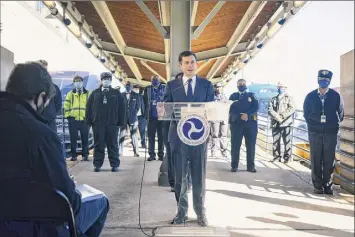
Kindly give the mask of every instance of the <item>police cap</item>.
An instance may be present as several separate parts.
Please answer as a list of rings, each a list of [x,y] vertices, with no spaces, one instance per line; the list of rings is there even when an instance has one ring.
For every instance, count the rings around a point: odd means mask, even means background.
[[[326,79],[331,80],[333,75],[333,73],[332,72],[328,70],[322,69],[323,70],[319,70],[318,73],[318,80]]]
[[[106,78],[107,79],[111,79],[112,81],[112,74],[108,72],[104,72],[100,74],[100,79],[102,80]]]

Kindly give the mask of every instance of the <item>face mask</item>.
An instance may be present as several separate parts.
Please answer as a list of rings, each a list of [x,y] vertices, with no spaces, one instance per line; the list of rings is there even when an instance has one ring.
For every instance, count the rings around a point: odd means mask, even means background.
[[[158,79],[153,79],[152,81],[152,85],[156,87],[157,86],[161,83],[160,82]]]
[[[325,80],[319,80],[318,83],[320,87],[320,88],[324,89],[328,87],[330,83],[329,81]]]
[[[240,86],[238,86],[238,90],[241,92],[243,92],[248,88],[244,85]]]
[[[74,82],[74,87],[78,89],[81,89],[83,86],[83,82]]]
[[[111,81],[109,80],[103,80],[103,83],[102,84],[104,88],[107,88],[111,86]]]
[[[131,92],[132,89],[131,86],[127,86],[125,87],[127,92]]]
[[[278,88],[278,93],[281,94],[285,93],[285,89]]]

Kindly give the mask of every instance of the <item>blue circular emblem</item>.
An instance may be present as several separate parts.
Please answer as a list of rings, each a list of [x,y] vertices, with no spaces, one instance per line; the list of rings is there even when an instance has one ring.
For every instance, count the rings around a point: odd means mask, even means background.
[[[207,120],[201,116],[197,115],[190,115],[183,118],[179,121],[177,129],[178,131],[178,135],[182,142],[186,144],[191,146],[195,146],[203,144],[207,139],[209,134],[209,125]]]

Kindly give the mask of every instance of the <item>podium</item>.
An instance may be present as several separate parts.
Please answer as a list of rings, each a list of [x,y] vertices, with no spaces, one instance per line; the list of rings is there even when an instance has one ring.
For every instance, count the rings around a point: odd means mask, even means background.
[[[210,122],[217,121],[228,121],[228,117],[230,105],[234,102],[230,101],[224,101],[222,102],[208,102],[204,103],[196,102],[177,102],[173,103],[169,102],[161,102],[157,103],[157,107],[158,119],[162,121],[176,121],[177,125],[177,132],[178,136],[183,143],[192,146],[197,146],[203,144],[208,138],[210,134]],[[165,155],[159,172],[158,183],[159,186],[169,186],[167,170],[168,170],[168,164]]]

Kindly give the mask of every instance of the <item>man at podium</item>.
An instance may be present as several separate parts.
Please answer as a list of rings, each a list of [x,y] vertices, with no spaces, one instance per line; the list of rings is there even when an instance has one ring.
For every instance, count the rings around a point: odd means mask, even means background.
[[[208,226],[207,219],[205,213],[205,207],[204,205],[205,195],[206,163],[207,157],[207,142],[196,146],[191,146],[182,142],[178,135],[177,129],[178,121],[172,121],[169,130],[168,139],[171,149],[172,156],[174,157],[175,169],[175,195],[178,205],[178,211],[172,222],[174,224],[181,224],[185,223],[187,219],[188,203],[188,198],[187,194],[188,188],[188,172],[191,167],[193,202],[194,210],[197,216],[199,226]],[[183,77],[168,82],[165,90],[164,102],[187,102],[199,102],[201,103],[214,101],[214,90],[211,82],[196,75],[197,64],[196,59],[196,55],[190,51],[185,51],[179,54],[179,63],[183,73]]]

